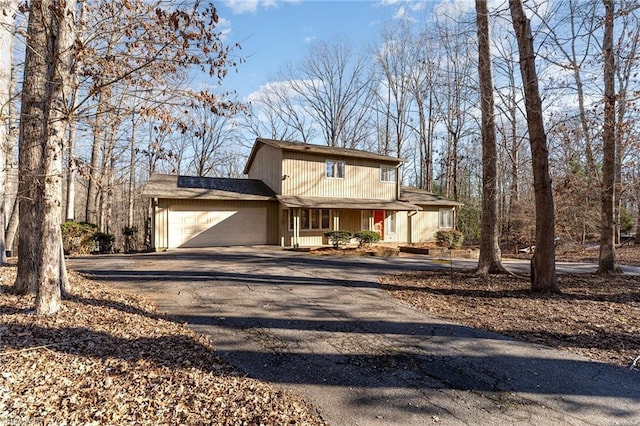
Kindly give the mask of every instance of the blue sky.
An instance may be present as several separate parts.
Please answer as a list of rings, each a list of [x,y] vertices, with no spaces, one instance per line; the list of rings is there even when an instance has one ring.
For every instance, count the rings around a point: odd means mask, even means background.
[[[354,46],[370,45],[380,38],[383,27],[401,16],[405,16],[416,21],[423,20],[437,2],[421,0],[368,0],[352,1],[330,0],[319,1],[297,0],[224,0],[215,2],[220,18],[220,28],[226,32],[227,42],[242,44],[242,50],[237,52],[247,60],[228,75],[223,82],[223,90],[235,90],[241,100],[271,79],[288,63],[300,61],[307,53],[309,44],[315,41],[330,41],[337,36],[346,36]]]

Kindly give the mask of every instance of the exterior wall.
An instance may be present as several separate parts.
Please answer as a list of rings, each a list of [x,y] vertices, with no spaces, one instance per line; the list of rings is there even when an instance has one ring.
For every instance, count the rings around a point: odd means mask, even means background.
[[[257,179],[261,180],[272,190],[277,194],[282,194],[283,171],[282,164],[282,151],[269,145],[261,145],[256,154],[248,174],[248,179]]]
[[[380,182],[380,162],[363,159],[329,157],[307,154],[303,152],[285,152],[282,161],[282,174],[288,177],[281,182],[283,195],[290,195],[316,197],[358,198],[377,199],[389,201],[396,200],[397,183],[393,182]],[[343,179],[326,177],[326,160],[345,161],[345,175]],[[259,162],[257,158],[254,164]],[[393,165],[391,162],[386,165]]]
[[[385,231],[384,239],[381,242],[394,243],[408,243],[408,222],[409,218],[408,216],[408,212],[404,211],[395,211],[396,220],[396,233],[391,233],[386,230]]]
[[[168,216],[170,200],[164,199],[159,199],[154,209],[154,238],[153,245],[156,251],[166,250],[169,246],[168,241]]]
[[[423,206],[424,210],[418,212],[410,217],[410,224],[411,238],[410,242],[414,243],[435,241],[435,233],[440,230],[439,225],[439,208],[430,208]]]

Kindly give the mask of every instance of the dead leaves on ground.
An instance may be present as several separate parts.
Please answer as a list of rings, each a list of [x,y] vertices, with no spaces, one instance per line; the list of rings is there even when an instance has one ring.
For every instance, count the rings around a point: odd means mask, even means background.
[[[268,384],[244,377],[215,356],[214,350],[207,339],[157,313],[153,305],[140,297],[111,290],[72,273],[73,297],[65,302],[63,311],[54,316],[44,317],[32,315],[33,298],[12,296],[8,291],[15,276],[15,268],[5,267],[0,269],[0,410],[0,424],[13,421],[30,421],[47,424],[216,424],[220,425],[255,424],[324,424],[318,415],[297,396],[279,390]]]
[[[381,285],[396,297],[432,315],[469,326],[483,329],[509,336],[570,351],[593,359],[626,367],[630,366],[635,358],[640,356],[640,281],[639,277],[621,276],[602,277],[595,275],[558,275],[558,281],[563,294],[557,295],[534,295],[529,292],[529,279],[505,275],[483,277],[467,272],[434,272],[414,272],[384,277]]]

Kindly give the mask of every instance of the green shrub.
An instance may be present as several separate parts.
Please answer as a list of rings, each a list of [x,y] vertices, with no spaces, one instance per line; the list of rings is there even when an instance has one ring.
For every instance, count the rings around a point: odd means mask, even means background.
[[[75,255],[90,254],[94,249],[94,235],[97,230],[97,226],[89,223],[84,222],[66,221],[61,226],[63,245],[65,253],[71,255]]]
[[[329,242],[333,245],[334,248],[338,248],[341,244],[347,244],[351,240],[352,236],[351,232],[342,230],[335,231],[328,231],[323,234],[328,238]]]
[[[93,237],[95,244],[96,251],[100,253],[113,253],[113,245],[115,238],[113,235],[101,232],[96,232]]]
[[[435,234],[437,245],[444,247],[448,247],[457,248],[461,247],[464,241],[464,234],[457,230],[447,230],[445,231],[439,231]]]
[[[124,227],[122,232],[124,237],[124,249],[125,253],[132,253],[136,251],[137,247],[137,235],[138,229],[135,225],[130,227]]]
[[[380,241],[381,236],[378,232],[374,231],[366,230],[356,232],[354,236],[358,242],[359,247],[374,244]]]

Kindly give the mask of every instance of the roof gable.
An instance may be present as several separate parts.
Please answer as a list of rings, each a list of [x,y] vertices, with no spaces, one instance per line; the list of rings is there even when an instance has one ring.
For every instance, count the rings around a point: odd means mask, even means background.
[[[405,161],[395,157],[360,150],[309,144],[299,142],[278,140],[261,138],[257,138],[248,159],[243,173],[247,175],[258,151],[264,145],[270,146],[283,151],[298,152],[303,152],[320,156],[329,157],[334,157],[353,158],[375,160],[386,163],[399,164]]]

